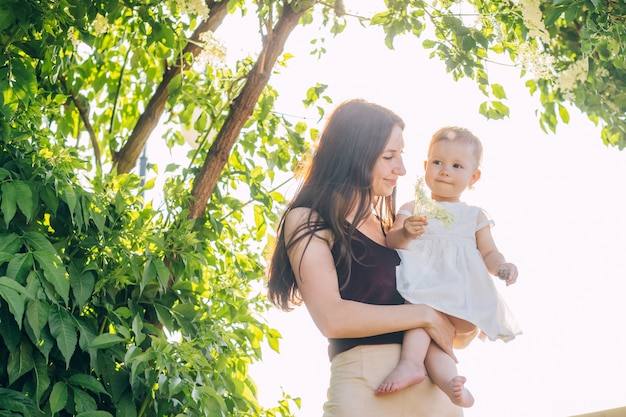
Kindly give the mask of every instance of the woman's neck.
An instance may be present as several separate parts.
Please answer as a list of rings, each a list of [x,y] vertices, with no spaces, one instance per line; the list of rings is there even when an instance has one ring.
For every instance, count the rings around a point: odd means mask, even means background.
[[[359,231],[375,242],[385,247],[385,235],[383,232],[383,227],[380,219],[374,214],[366,216],[368,217],[356,226]]]

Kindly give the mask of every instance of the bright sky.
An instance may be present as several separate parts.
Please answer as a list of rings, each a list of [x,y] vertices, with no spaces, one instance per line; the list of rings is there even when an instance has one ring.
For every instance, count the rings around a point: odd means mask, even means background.
[[[500,249],[521,271],[516,285],[507,288],[496,282],[525,333],[510,343],[474,341],[467,349],[458,351],[460,373],[468,377],[467,385],[476,399],[475,405],[464,412],[466,417],[568,416],[625,406],[626,344],[626,215],[626,153],[602,145],[599,129],[573,108],[570,125],[560,125],[556,134],[543,134],[535,115],[539,98],[529,96],[517,69],[496,65],[489,66],[491,80],[505,85],[512,116],[504,121],[488,121],[476,111],[483,98],[471,81],[454,82],[439,60],[430,60],[417,41],[409,37],[398,38],[394,52],[385,48],[381,31],[361,28],[352,20],[348,32],[326,42],[328,53],[319,60],[309,57],[311,32],[299,26],[285,49],[297,56],[270,81],[281,93],[277,110],[290,114],[303,114],[300,103],[308,86],[317,81],[329,85],[327,92],[338,104],[347,98],[361,97],[390,107],[404,118],[406,147],[404,157],[408,172],[399,185],[399,204],[412,198],[413,181],[422,168],[428,139],[442,125],[466,126],[482,139],[485,148],[481,180],[463,196],[466,202],[484,207],[497,223],[492,232]],[[272,406],[280,397],[281,390],[304,401],[298,417],[320,417],[330,374],[325,342],[303,307],[289,313],[274,311],[268,316],[269,323],[283,334],[280,356],[267,349],[264,362],[253,367],[253,376],[258,386],[261,404]],[[255,24],[236,27],[239,39],[257,39]],[[231,37],[219,31],[215,34],[228,40],[229,53],[242,52],[230,43]]]

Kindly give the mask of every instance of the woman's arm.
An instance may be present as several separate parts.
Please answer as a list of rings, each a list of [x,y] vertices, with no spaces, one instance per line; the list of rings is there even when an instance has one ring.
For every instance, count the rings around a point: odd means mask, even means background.
[[[374,305],[342,299],[338,287],[338,279],[330,247],[330,234],[326,231],[319,231],[311,240],[303,239],[289,250],[289,258],[296,277],[300,294],[314,322],[324,336],[330,338],[351,338],[364,337],[416,328],[424,328],[441,348],[453,357],[452,348],[454,329],[450,321],[434,310],[424,305]],[[304,207],[291,210],[285,221],[285,238],[288,243],[296,229],[307,220],[310,211]]]

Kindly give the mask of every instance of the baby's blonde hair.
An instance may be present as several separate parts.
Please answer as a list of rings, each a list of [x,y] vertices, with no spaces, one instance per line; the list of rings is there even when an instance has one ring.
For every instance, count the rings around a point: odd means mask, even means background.
[[[481,165],[483,150],[482,144],[479,138],[466,128],[454,126],[447,126],[440,129],[433,134],[428,147],[428,155],[430,156],[433,144],[445,140],[459,140],[468,145],[473,147],[474,155],[476,159],[476,169]]]

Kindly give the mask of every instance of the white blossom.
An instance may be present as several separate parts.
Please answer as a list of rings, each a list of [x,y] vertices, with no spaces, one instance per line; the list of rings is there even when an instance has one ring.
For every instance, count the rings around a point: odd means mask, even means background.
[[[209,10],[204,0],[175,0],[182,13],[193,15],[195,15],[205,20],[209,15]]]
[[[598,77],[607,77],[611,74],[609,72],[606,68],[602,67],[599,67],[601,68],[597,68],[595,74]]]
[[[73,46],[73,50],[76,51],[78,48],[80,43],[76,35],[76,32],[74,27],[70,27],[67,31],[67,35],[71,42]]]
[[[560,89],[563,94],[567,97],[573,91],[579,81],[582,82],[587,78],[588,72],[588,58],[581,58],[573,63],[567,68],[559,74],[555,82],[555,86]]]
[[[202,50],[196,58],[196,62],[201,65],[205,65],[210,64],[214,66],[223,66],[226,59],[226,48],[224,44],[220,39],[216,37],[212,31],[208,31],[200,34],[200,41],[202,45]]]
[[[537,38],[546,43],[549,43],[549,35],[542,18],[542,13],[540,9],[540,0],[519,0],[517,3],[521,10],[522,14],[522,18],[529,32],[529,37],[533,38]]]
[[[445,225],[449,227],[456,219],[454,214],[448,210],[442,205],[432,200],[427,194],[425,188],[424,177],[418,176],[415,187],[415,197],[413,214],[416,216],[420,216],[439,220]]]
[[[528,72],[534,75],[535,79],[554,79],[554,63],[555,61],[553,56],[539,50],[536,44],[529,42],[523,42],[518,48],[517,62]]]
[[[109,24],[107,19],[105,16],[98,14],[95,19],[93,23],[94,32],[97,37],[98,37],[107,33],[109,29]]]

